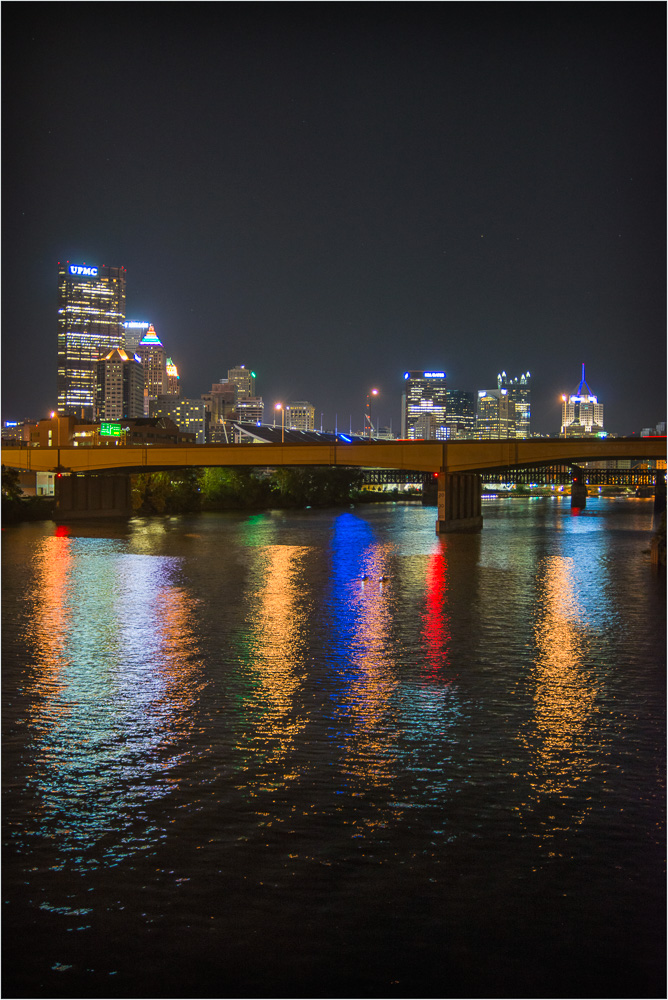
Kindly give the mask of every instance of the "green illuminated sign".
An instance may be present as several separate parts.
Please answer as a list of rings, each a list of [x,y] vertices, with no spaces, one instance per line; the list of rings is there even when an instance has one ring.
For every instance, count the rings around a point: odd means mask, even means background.
[[[122,428],[120,424],[112,423],[106,423],[102,422],[100,429],[100,436],[111,436],[118,437],[122,436]]]

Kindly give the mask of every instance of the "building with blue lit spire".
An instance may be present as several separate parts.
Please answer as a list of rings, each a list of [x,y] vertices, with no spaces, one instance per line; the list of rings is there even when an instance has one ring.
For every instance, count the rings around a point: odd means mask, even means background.
[[[570,395],[562,395],[562,416],[561,435],[574,437],[595,435],[603,432],[603,404],[599,402],[597,397],[591,390],[586,381],[585,374],[585,366],[583,362],[581,380],[574,394]]]

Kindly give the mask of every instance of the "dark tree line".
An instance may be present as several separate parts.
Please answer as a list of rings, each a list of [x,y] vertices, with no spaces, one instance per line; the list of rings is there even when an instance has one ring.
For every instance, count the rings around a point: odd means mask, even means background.
[[[361,497],[362,473],[357,469],[317,467],[283,467],[268,473],[254,469],[213,467],[179,472],[157,472],[133,476],[133,509],[140,514],[167,514],[235,509],[295,508],[309,506],[334,506],[348,503]]]

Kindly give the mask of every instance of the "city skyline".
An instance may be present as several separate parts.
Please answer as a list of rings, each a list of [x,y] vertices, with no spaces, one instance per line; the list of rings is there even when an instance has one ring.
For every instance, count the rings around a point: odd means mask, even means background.
[[[120,301],[125,302],[125,268],[79,264],[67,261],[58,263],[59,308],[58,313],[58,365],[59,413],[79,413],[81,401],[76,405],[69,399],[72,389],[81,396],[80,382],[85,373],[79,370],[83,360],[80,329],[84,329],[85,354],[93,381],[98,365],[94,357],[106,358],[108,349],[119,345],[133,353],[146,369],[147,395],[152,398],[165,393],[180,395],[178,368],[167,354],[152,322],[128,320],[107,285],[111,275],[120,276],[122,289]],[[497,374],[497,386],[503,392],[509,391],[514,400],[512,424],[517,423],[517,437],[530,436],[530,371],[514,377],[504,372]],[[408,378],[425,379],[440,387],[436,392],[442,394],[443,411],[439,419],[429,402],[429,420],[440,425],[446,422],[445,397],[474,397],[476,391],[447,388],[447,372],[404,372],[404,390],[411,386]],[[227,372],[227,377],[216,380],[212,386],[230,381],[244,387],[239,399],[255,396],[254,386],[256,374],[251,368],[241,365]],[[373,387],[367,395],[363,426],[357,433],[366,434],[370,423],[369,406],[371,398],[377,404],[379,390]],[[253,400],[257,411],[253,418],[265,422],[262,397]],[[404,391],[401,400],[401,436],[405,436],[406,395]],[[269,411],[290,408],[290,400],[269,404]],[[585,366],[583,362],[581,379],[575,394],[582,394],[583,386],[590,393],[584,379]],[[481,397],[496,394],[496,390],[479,390],[477,394],[480,408]],[[451,417],[459,410],[451,398],[447,410]],[[433,437],[437,432],[423,428],[419,436]],[[210,393],[190,397],[195,403],[210,397]],[[65,357],[74,370],[65,376]],[[392,431],[392,417],[383,430]],[[312,410],[311,423],[315,428],[315,406]],[[376,418],[376,432],[382,427],[380,420]],[[565,433],[563,416],[559,434]],[[515,421],[514,406],[521,408]],[[292,401],[296,407],[304,402]],[[602,418],[598,430],[603,431]],[[562,402],[569,397],[562,393]],[[240,419],[250,419],[240,413]],[[324,415],[321,411],[321,430]],[[352,413],[349,419],[352,432]],[[410,437],[419,429],[413,428]],[[338,414],[334,426],[338,427]]]
[[[199,398],[235,364],[253,365],[266,408],[279,401],[308,399],[316,408],[316,426],[363,424],[367,393],[378,387],[377,422],[399,428],[403,371],[444,368],[451,388],[474,391],[493,385],[497,372],[532,372],[532,431],[559,433],[562,394],[573,392],[582,362],[606,408],[606,430],[627,435],[665,419],[665,10],[619,3],[601,15],[587,5],[449,5],[443,19],[425,5],[380,11],[368,4],[349,9],[297,10],[290,25],[259,24],[244,4],[158,13],[147,7],[120,29],[106,24],[97,10],[80,10],[57,29],[29,25],[25,52],[6,55],[5,161],[2,419],[40,418],[56,407],[54,263],[62,259],[127,268],[126,318],[152,321],[178,368],[184,397]],[[68,87],[63,87],[61,53],[68,51]]]
[[[431,372],[413,371],[404,373],[404,391],[401,398],[400,436],[439,437],[441,432],[437,428],[453,422],[455,414],[459,414],[457,421],[464,420],[468,427],[468,418],[459,413],[460,406],[452,397],[470,397],[473,406],[476,393],[478,397],[477,414],[471,409],[471,428],[464,430],[464,424],[457,424],[466,436],[473,436],[473,423],[479,416],[484,424],[482,397],[489,401],[500,393],[509,393],[513,402],[512,415],[507,414],[505,418],[516,429],[512,436],[523,437],[531,436],[530,371],[514,377],[504,371],[497,375],[497,390],[467,390],[447,388],[447,372]],[[178,368],[168,356],[152,322],[129,320],[122,316],[125,342],[122,346],[133,352],[136,360],[141,362],[146,372],[147,396],[153,398],[166,393],[180,395]],[[59,263],[59,293],[61,300],[59,311],[59,358],[61,353],[61,336],[67,327],[63,325],[63,316],[72,310],[62,307],[67,300],[63,299],[61,289],[64,274],[77,276],[69,280],[75,292],[75,327],[82,326],[83,316],[89,314],[88,302],[96,302],[97,288],[106,295],[104,284],[107,278],[97,272],[125,272],[124,268],[101,268],[89,265],[77,265],[67,261],[65,265]],[[251,396],[255,412],[253,418],[264,423],[276,422],[276,410],[302,409],[306,405],[312,411],[308,420],[301,413],[297,424],[309,423],[301,429],[316,429],[315,407],[308,402],[285,399],[272,405],[264,403],[261,396],[255,397],[255,372],[244,364],[240,364],[212,383],[212,392],[218,385],[231,384],[239,388],[239,400],[249,400]],[[569,397],[572,405],[577,407],[584,390],[585,408],[590,395],[597,407],[598,427],[592,428],[587,417],[586,433],[596,430],[603,432],[603,406],[592,393],[585,381],[585,366],[583,362],[581,380],[574,394],[562,394],[561,399],[564,404],[559,435],[564,434],[565,402]],[[363,424],[356,432],[364,436],[374,427],[370,414],[370,402],[378,403],[379,389],[372,388],[367,395]],[[107,318],[96,303],[94,312],[96,328],[102,321],[115,320],[116,314],[111,312]],[[198,404],[203,399],[211,400],[211,393],[202,393],[184,401]],[[414,426],[419,414],[427,411],[428,426]],[[375,431],[392,431],[392,419],[383,427],[377,417]],[[429,396],[428,411],[420,404],[424,391]],[[69,406],[59,407],[61,412],[76,413],[78,407]],[[324,428],[322,412],[320,429],[330,430],[338,428],[338,414],[333,427]],[[508,437],[508,428],[498,432],[498,436]],[[568,423],[576,419],[576,409],[572,410]],[[250,419],[241,412],[236,419]],[[59,366],[58,379],[60,384],[63,376]],[[152,387],[157,377],[161,382]],[[349,419],[352,433],[352,413]],[[157,348],[159,359],[153,355]],[[106,356],[106,347],[100,358]],[[166,385],[171,378],[170,389]],[[498,413],[493,421],[500,419]],[[491,436],[488,431],[482,436]]]

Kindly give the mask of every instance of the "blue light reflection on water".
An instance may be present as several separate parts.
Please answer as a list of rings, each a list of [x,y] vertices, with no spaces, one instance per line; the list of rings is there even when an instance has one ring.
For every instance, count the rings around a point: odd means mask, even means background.
[[[392,697],[398,682],[389,649],[388,635],[391,625],[391,612],[388,607],[388,585],[391,580],[393,546],[376,538],[369,524],[349,512],[336,518],[331,541],[331,587],[327,605],[332,666],[336,672],[339,686],[336,696],[336,714],[338,737],[344,745],[344,757],[341,765],[345,779],[371,781],[372,785],[390,782],[396,771],[394,741],[396,726]]]
[[[454,763],[449,728],[462,715],[458,690],[449,675],[446,545],[430,536],[415,545],[416,539],[379,539],[368,522],[347,512],[336,519],[331,541],[332,565],[330,592],[327,603],[332,662],[340,683],[338,702],[339,736],[347,750],[341,766],[348,780],[383,790],[389,808],[378,811],[374,830],[411,828],[413,811],[437,807],[432,834],[442,834],[445,825],[448,797],[462,777]],[[402,606],[409,616],[414,644],[403,639],[394,624]],[[366,817],[367,851],[375,850],[369,831],[372,824]]]

